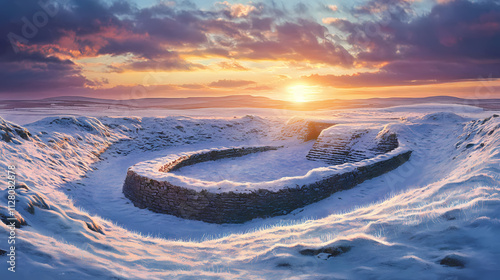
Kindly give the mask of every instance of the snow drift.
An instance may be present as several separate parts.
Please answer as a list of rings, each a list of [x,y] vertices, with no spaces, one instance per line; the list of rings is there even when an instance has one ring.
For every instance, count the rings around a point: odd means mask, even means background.
[[[500,244],[498,237],[500,233],[500,118],[492,114],[487,118],[440,114],[441,107],[422,110],[411,106],[412,115],[408,118],[404,108],[383,111],[388,119],[402,118],[395,130],[400,141],[414,151],[409,163],[383,176],[367,181],[353,189],[335,194],[329,198],[279,218],[253,221],[242,225],[224,226],[184,220],[137,209],[120,194],[121,184],[127,167],[150,158],[214,147],[275,143],[284,124],[284,120],[256,117],[204,119],[184,117],[150,118],[75,118],[53,117],[20,127],[2,120],[2,135],[7,135],[12,141],[0,141],[0,169],[7,171],[7,165],[15,165],[17,170],[16,209],[19,221],[25,221],[17,230],[16,252],[17,270],[14,275],[4,267],[0,272],[1,279],[28,279],[34,275],[39,279],[295,279],[372,279],[473,278],[493,279],[499,274]],[[343,113],[352,122],[356,117],[366,118],[366,110],[359,117],[355,111]],[[7,246],[2,242],[0,259],[5,267]],[[8,184],[6,177],[2,175],[0,191],[5,195]],[[0,236],[8,236],[10,229],[0,222]],[[7,197],[3,194],[0,199],[2,205],[7,205]],[[435,118],[422,112],[439,113]],[[381,111],[374,110],[369,114],[378,115]],[[331,122],[343,123],[339,117]]]

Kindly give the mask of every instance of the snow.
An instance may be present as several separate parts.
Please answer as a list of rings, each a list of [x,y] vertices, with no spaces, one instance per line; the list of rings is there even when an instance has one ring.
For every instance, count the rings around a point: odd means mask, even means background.
[[[252,183],[259,182],[276,180],[283,177],[303,176],[311,169],[326,166],[324,163],[305,160],[308,152],[312,147],[313,141],[292,145],[275,150],[251,154],[241,157],[230,158],[214,161],[204,162],[189,166],[184,167],[170,173],[177,175],[205,181],[216,181],[227,180],[235,182],[248,182]]]
[[[410,150],[403,147],[399,147],[393,151],[354,163],[346,163],[341,165],[323,166],[325,164],[316,164],[307,161],[306,157],[294,159],[302,166],[307,167],[321,166],[307,170],[301,170],[302,172],[306,171],[305,175],[296,175],[279,177],[277,174],[284,174],[291,171],[287,165],[294,162],[284,163],[276,166],[275,161],[280,159],[275,157],[288,152],[288,158],[296,154],[289,154],[297,148],[287,149],[281,152],[264,152],[264,156],[260,155],[254,156],[253,160],[247,163],[253,165],[265,162],[262,168],[270,170],[270,175],[277,179],[266,181],[261,176],[256,182],[240,181],[231,181],[231,177],[237,180],[245,179],[249,174],[245,172],[235,174],[236,176],[223,177],[221,181],[208,181],[187,176],[180,172],[160,172],[160,168],[182,157],[188,157],[195,154],[203,154],[212,151],[244,147],[230,147],[224,148],[208,149],[178,154],[169,155],[169,156],[136,164],[129,169],[139,175],[159,181],[166,181],[174,185],[191,189],[198,191],[207,190],[214,193],[229,192],[250,192],[261,189],[276,191],[288,187],[307,185],[335,175],[350,172],[360,167],[377,163],[408,152]],[[208,162],[201,166],[195,167],[195,171],[207,166],[211,163],[212,168],[224,170],[224,161],[218,160],[212,162]],[[246,156],[242,159],[236,160],[235,165],[249,159],[252,156]],[[272,160],[269,162],[260,160],[264,159]],[[237,171],[244,165],[234,169]],[[259,172],[265,172],[265,169]]]
[[[399,106],[395,106],[378,110],[385,112],[402,112],[406,113],[410,112],[415,113],[429,112],[448,113],[462,114],[467,113],[480,113],[484,110],[478,107],[467,105],[451,104],[430,103],[420,104]]]
[[[0,169],[5,171],[8,164],[17,164],[18,181],[26,183],[30,190],[18,190],[16,209],[29,225],[18,229],[16,249],[18,263],[16,274],[7,271],[6,255],[0,256],[3,266],[0,270],[1,279],[62,279],[379,279],[495,279],[499,273],[500,247],[500,118],[490,117],[496,112],[473,111],[440,104],[440,106],[410,106],[394,108],[313,112],[310,117],[328,119],[335,123],[366,123],[391,124],[391,130],[396,130],[403,149],[411,149],[413,153],[409,161],[395,170],[284,216],[255,220],[239,225],[217,225],[177,218],[136,208],[120,192],[128,168],[140,162],[193,151],[234,146],[277,145],[304,151],[309,143],[301,144],[295,139],[276,141],[288,118],[287,114],[247,116],[242,108],[235,120],[233,112],[210,110],[211,116],[199,109],[197,116],[172,116],[157,118],[150,112],[137,118],[104,117],[92,112],[74,112],[88,117],[53,122],[55,118],[41,120],[47,112],[32,113],[41,122],[21,124],[40,140],[27,140],[17,137],[17,142],[7,143],[0,140]],[[316,249],[331,246],[350,246],[350,251],[334,257],[301,255],[302,249]],[[49,209],[35,207],[34,215],[28,212],[25,205],[36,196],[43,198]],[[283,175],[300,176],[302,168],[293,169],[280,168],[267,179],[271,180]],[[439,263],[446,257],[460,258],[464,263],[464,268],[450,267]],[[236,159],[242,165],[252,161],[252,156],[273,162],[274,156],[266,156],[266,152]],[[89,229],[86,224],[92,221],[103,228],[104,235]],[[0,176],[0,193],[6,193],[6,177]],[[8,228],[0,222],[0,238],[8,236]],[[234,181],[244,181],[246,174],[232,174]],[[207,169],[194,165],[192,170],[181,168],[178,173]],[[2,118],[12,121],[13,117],[0,111]],[[6,205],[6,195],[0,195],[0,205]],[[197,180],[214,180],[207,173]],[[219,161],[219,166],[231,166],[229,161]],[[262,165],[256,174],[263,174],[266,164]],[[7,244],[2,241],[0,249],[7,250]],[[330,167],[304,166],[313,169]]]

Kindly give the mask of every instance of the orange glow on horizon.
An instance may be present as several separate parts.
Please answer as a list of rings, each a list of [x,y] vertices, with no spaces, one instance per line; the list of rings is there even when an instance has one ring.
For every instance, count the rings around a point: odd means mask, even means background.
[[[295,102],[301,103],[311,101],[317,99],[317,95],[322,92],[321,91],[320,87],[316,86],[312,86],[303,84],[295,84],[297,85],[288,86],[287,91],[290,96],[288,99]]]

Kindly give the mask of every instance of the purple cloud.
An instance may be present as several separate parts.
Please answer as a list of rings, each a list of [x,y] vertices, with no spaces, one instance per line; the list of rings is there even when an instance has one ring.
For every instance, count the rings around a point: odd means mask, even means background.
[[[471,80],[483,77],[500,78],[500,65],[498,61],[500,57],[500,6],[497,2],[489,1],[470,2],[465,0],[458,0],[435,5],[428,14],[407,20],[405,15],[393,16],[387,21],[374,21],[354,22],[346,20],[334,21],[330,24],[347,34],[346,41],[358,53],[356,59],[357,63],[368,66],[375,65],[382,62],[387,63],[378,72],[339,76],[331,75],[321,76],[315,75],[308,78],[327,84],[343,87],[381,86],[438,83]]]
[[[1,83],[0,94],[40,90],[83,89],[88,86],[100,86],[102,82],[88,81],[84,76],[82,70],[73,60],[106,55],[116,56],[127,55],[128,61],[120,65],[109,66],[111,71],[190,71],[207,68],[214,69],[248,70],[239,63],[238,59],[283,61],[291,65],[317,63],[348,68],[363,66],[378,71],[347,76],[315,75],[306,78],[322,84],[342,87],[404,85],[461,81],[486,77],[499,78],[498,63],[500,56],[500,4],[496,1],[476,1],[458,0],[437,4],[427,13],[417,16],[411,10],[411,2],[404,0],[367,1],[352,9],[357,19],[344,19],[328,20],[329,29],[311,16],[313,9],[310,4],[299,3],[288,7],[280,3],[259,2],[247,4],[226,4],[210,10],[197,8],[192,2],[184,1],[173,6],[163,2],[147,8],[141,8],[128,1],[83,1],[69,0],[67,5],[40,6],[38,0],[6,1],[0,11],[0,32],[5,40],[0,40]],[[250,81],[221,80],[209,85],[213,87],[259,87]],[[189,61],[194,56],[208,58],[218,57],[226,60],[207,66]],[[374,15],[386,15],[383,19],[367,19]],[[46,13],[46,20],[40,13]]]

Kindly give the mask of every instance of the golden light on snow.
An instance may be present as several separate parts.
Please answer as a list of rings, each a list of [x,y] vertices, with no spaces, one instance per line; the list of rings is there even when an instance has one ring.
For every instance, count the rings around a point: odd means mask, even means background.
[[[316,95],[321,92],[318,86],[311,86],[309,85],[300,84],[296,85],[288,86],[287,91],[291,96],[289,98],[295,102],[305,102],[314,100]]]

